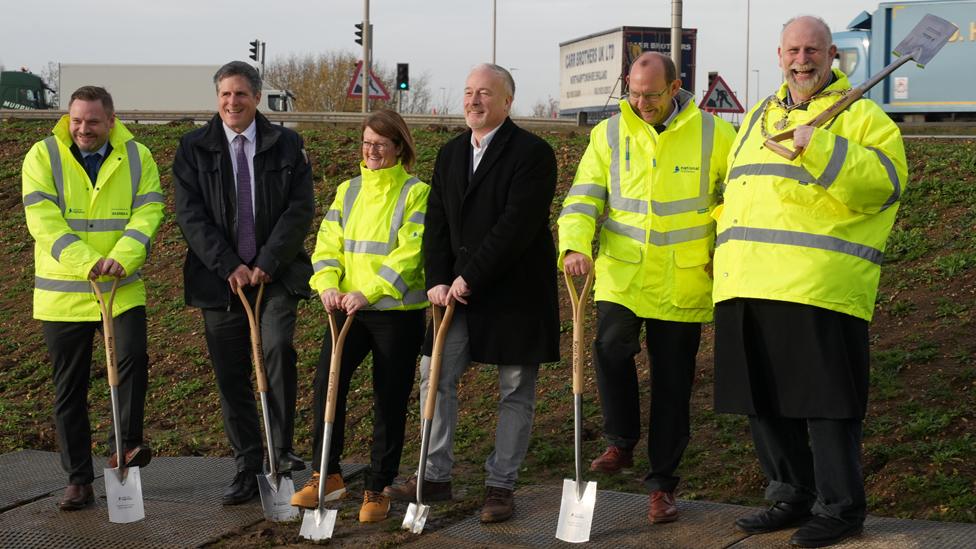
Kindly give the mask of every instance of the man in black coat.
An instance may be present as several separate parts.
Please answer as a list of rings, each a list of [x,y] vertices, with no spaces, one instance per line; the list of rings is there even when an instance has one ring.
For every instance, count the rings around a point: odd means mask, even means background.
[[[428,294],[431,303],[442,307],[455,300],[458,306],[446,340],[424,483],[424,500],[450,499],[453,435],[457,420],[457,382],[471,361],[498,365],[500,397],[494,450],[486,460],[486,496],[480,519],[484,522],[506,521],[513,513],[513,493],[518,471],[528,448],[535,402],[535,384],[539,363],[559,360],[555,248],[549,226],[550,213],[557,177],[556,159],[550,146],[542,139],[516,126],[508,117],[514,94],[514,80],[505,68],[483,63],[472,70],[466,82],[464,99],[465,121],[471,130],[447,143],[438,153],[427,208],[423,246]],[[416,477],[402,485],[387,487],[387,496],[412,501],[416,494]],[[421,410],[426,399],[430,358],[424,355],[421,364]]]
[[[261,79],[254,67],[237,60],[221,67],[215,75],[219,113],[206,125],[183,136],[173,164],[177,220],[189,247],[184,266],[186,304],[202,309],[208,346],[220,394],[225,430],[235,455],[238,472],[222,498],[225,505],[242,504],[257,495],[256,476],[262,469],[262,440],[251,381],[250,333],[248,320],[236,291],[241,287],[253,305],[260,284],[265,284],[260,324],[264,358],[269,387],[268,399],[274,449],[270,449],[281,473],[304,469],[304,462],[292,453],[293,424],[297,384],[296,359],[293,338],[298,300],[310,296],[311,262],[302,245],[314,215],[314,195],[310,165],[300,136],[290,129],[274,126],[256,110],[261,98]]]

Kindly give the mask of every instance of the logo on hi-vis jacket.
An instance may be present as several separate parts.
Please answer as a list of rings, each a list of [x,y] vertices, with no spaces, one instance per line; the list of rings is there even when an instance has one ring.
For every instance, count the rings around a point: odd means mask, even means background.
[[[700,166],[683,166],[675,165],[673,173],[677,174],[678,173],[696,173],[700,170]]]

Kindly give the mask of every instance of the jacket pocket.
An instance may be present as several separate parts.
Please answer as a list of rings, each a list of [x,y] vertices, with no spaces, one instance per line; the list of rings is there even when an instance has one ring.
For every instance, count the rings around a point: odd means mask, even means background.
[[[701,244],[676,248],[673,253],[673,263],[671,287],[672,291],[672,304],[680,308],[712,308],[712,278],[706,268],[711,259],[708,249]]]

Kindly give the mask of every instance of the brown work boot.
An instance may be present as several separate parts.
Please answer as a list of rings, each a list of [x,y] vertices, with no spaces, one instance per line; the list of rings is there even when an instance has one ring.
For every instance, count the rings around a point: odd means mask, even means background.
[[[651,492],[649,499],[648,518],[652,524],[666,523],[677,520],[678,516],[678,510],[675,503],[673,492],[668,492],[661,490],[655,490]]]
[[[452,499],[452,494],[451,481],[439,482],[424,480],[422,488],[423,492],[422,497],[424,504],[435,501],[447,501]],[[384,488],[383,495],[391,498],[394,500],[415,503],[417,491],[417,478],[414,474],[405,483],[398,485],[391,485]]]
[[[61,510],[68,511],[80,510],[90,505],[94,502],[94,496],[92,484],[83,484],[85,485],[69,484],[66,488],[64,494],[58,505]]]
[[[359,514],[359,521],[364,523],[381,521],[387,518],[391,503],[389,497],[380,492],[369,490],[364,490],[364,499]]]
[[[602,455],[592,461],[590,467],[590,471],[597,471],[607,473],[616,473],[624,468],[633,466],[633,453],[632,449],[626,449],[610,444]]]
[[[491,486],[486,486],[485,501],[480,513],[480,521],[483,523],[492,523],[505,521],[512,516],[514,509],[514,503],[513,490]]]
[[[145,467],[150,463],[152,456],[152,449],[147,445],[141,444],[133,448],[126,450],[124,467]],[[109,458],[107,464],[107,468],[114,468],[118,467],[118,460],[117,453],[113,453]]]
[[[314,472],[303,488],[293,494],[290,501],[291,505],[304,508],[311,509],[317,508],[318,504],[318,487],[320,480],[320,472]],[[341,474],[336,473],[327,475],[323,498],[325,502],[341,499],[346,492]]]

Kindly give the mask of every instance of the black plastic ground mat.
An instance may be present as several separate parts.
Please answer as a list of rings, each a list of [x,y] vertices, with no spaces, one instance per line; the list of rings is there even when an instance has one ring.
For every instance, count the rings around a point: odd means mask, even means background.
[[[866,520],[863,534],[831,547],[841,549],[969,549],[976,547],[976,524],[950,523],[916,520],[907,520],[869,516]],[[732,549],[767,549],[789,547],[789,539],[796,529],[795,528],[772,533],[752,536],[733,546]]]
[[[733,523],[736,518],[755,512],[752,508],[695,501],[679,500],[680,520],[669,524],[651,525],[647,519],[648,496],[609,491],[598,491],[588,547],[618,548],[623,547],[658,547],[699,549],[726,548],[745,538],[745,534],[734,529]],[[477,515],[445,529],[422,535],[410,546],[440,548],[477,547],[574,547],[555,538],[561,497],[561,486],[533,486],[519,489],[515,494],[516,510],[512,519],[498,524],[481,524]]]

